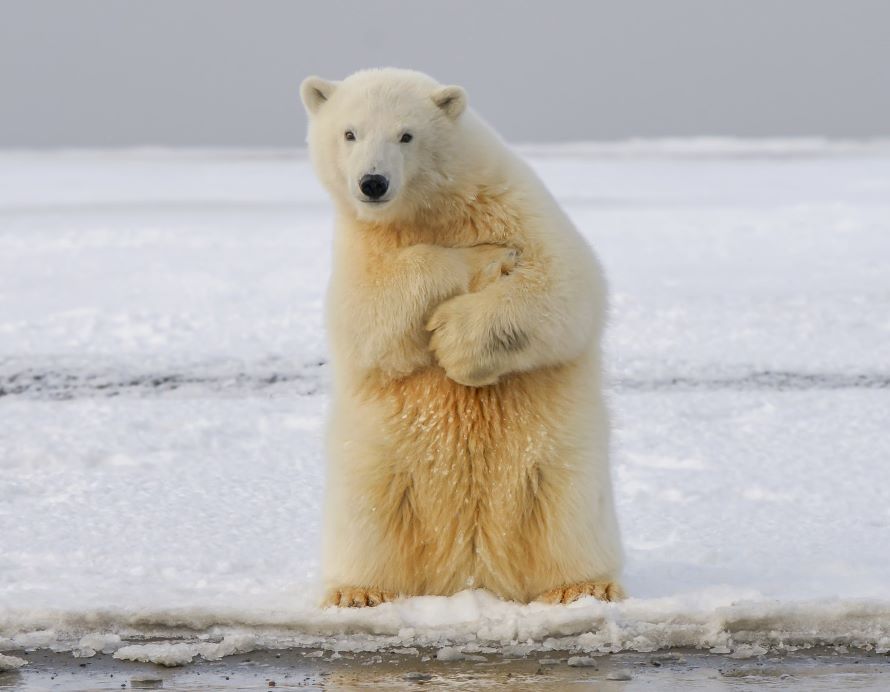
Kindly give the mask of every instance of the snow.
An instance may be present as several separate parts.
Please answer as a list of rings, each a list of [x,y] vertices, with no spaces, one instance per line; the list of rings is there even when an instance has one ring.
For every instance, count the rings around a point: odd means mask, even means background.
[[[0,651],[51,649],[173,665],[255,649],[305,646],[334,651],[435,649],[439,658],[568,650],[582,658],[592,653],[688,646],[745,657],[772,650],[827,645],[890,651],[890,496],[890,147],[885,143],[705,141],[526,147],[524,151],[598,251],[611,281],[612,315],[607,344],[615,425],[614,461],[618,505],[627,551],[627,602],[610,605],[587,599],[567,607],[503,603],[483,591],[410,599],[367,610],[319,610],[319,510],[324,478],[321,438],[329,385],[321,309],[329,261],[331,212],[302,152],[8,152],[0,154]]]
[[[15,670],[27,664],[27,660],[17,657],[4,655],[0,654],[0,672]]]
[[[219,643],[206,643],[196,644],[182,643],[170,644],[166,643],[133,645],[120,648],[113,654],[115,659],[155,663],[170,667],[183,665],[191,662],[197,655],[209,661],[217,660],[230,655],[252,651],[256,644],[254,637],[247,635],[227,636]]]
[[[93,633],[84,636],[80,639],[76,647],[72,652],[75,657],[89,658],[93,656],[98,652],[109,654],[113,653],[118,649],[122,647],[122,641],[119,635],[113,634]]]
[[[571,667],[596,667],[596,661],[593,657],[587,656],[572,656],[567,659],[567,664]]]

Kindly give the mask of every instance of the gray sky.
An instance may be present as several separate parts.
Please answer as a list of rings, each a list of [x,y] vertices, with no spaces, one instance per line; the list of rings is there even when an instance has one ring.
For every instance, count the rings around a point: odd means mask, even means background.
[[[770,136],[809,135],[861,138],[890,135],[890,0],[534,0],[0,0],[0,147],[179,145],[202,146],[294,146],[304,142],[305,121],[298,95],[299,82],[309,73],[337,79],[359,68],[391,65],[425,70],[440,80],[466,86],[473,106],[513,142],[703,135]]]

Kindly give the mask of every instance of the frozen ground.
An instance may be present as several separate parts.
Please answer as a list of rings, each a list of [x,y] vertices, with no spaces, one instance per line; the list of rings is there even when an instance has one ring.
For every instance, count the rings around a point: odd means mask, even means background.
[[[446,658],[548,652],[648,651],[687,646],[743,658],[813,646],[890,651],[890,189],[890,145],[795,142],[679,142],[527,149],[532,161],[602,257],[614,292],[608,350],[616,425],[615,460],[618,503],[628,556],[626,584],[633,597],[619,606],[583,601],[567,608],[501,603],[482,592],[414,599],[366,611],[318,610],[319,509],[324,471],[320,440],[328,390],[321,313],[332,221],[327,202],[300,153],[0,153],[0,652],[22,658],[41,648],[173,663],[267,648],[306,647],[346,652],[425,648]]]

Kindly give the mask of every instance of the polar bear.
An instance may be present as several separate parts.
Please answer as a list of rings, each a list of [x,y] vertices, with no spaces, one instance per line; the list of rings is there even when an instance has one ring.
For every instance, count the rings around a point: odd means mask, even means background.
[[[314,169],[333,200],[336,214],[332,270],[326,310],[334,382],[327,435],[328,460],[323,569],[329,606],[371,606],[405,595],[449,595],[466,588],[485,588],[506,600],[566,603],[586,594],[610,601],[623,596],[619,578],[622,556],[609,470],[609,422],[602,389],[601,352],[606,286],[596,257],[534,173],[467,104],[466,91],[407,69],[361,70],[338,83],[310,76],[300,88],[309,119],[308,143]]]

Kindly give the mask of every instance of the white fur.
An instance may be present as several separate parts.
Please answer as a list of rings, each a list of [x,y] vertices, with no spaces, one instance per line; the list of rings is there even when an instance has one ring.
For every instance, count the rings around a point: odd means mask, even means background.
[[[334,380],[328,447],[329,469],[326,509],[325,576],[329,588],[359,587],[402,593],[449,593],[468,584],[484,586],[505,597],[526,601],[554,588],[575,583],[615,581],[621,568],[621,550],[613,504],[608,456],[609,422],[602,395],[600,355],[606,288],[596,257],[537,177],[468,106],[465,91],[412,71],[388,69],[360,72],[339,83],[309,77],[300,90],[310,118],[309,141],[314,168],[331,195],[337,211],[333,269],[327,307]],[[358,186],[363,174],[380,173],[391,181],[383,203],[370,205]],[[410,143],[399,142],[405,131],[414,136]]]

